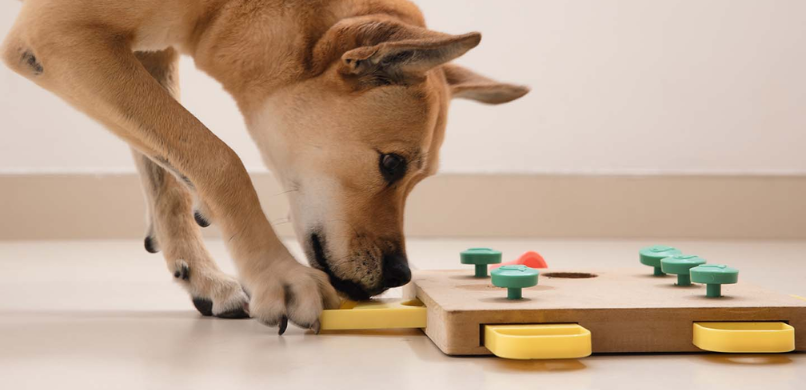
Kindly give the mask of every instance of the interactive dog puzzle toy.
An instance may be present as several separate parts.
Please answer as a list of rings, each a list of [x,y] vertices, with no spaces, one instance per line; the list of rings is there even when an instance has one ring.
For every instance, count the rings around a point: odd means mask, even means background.
[[[696,256],[687,256],[670,246],[655,246],[641,249],[641,263],[656,268],[656,275],[665,272],[677,275],[679,287],[691,282],[707,285],[705,295],[700,285],[678,288],[669,285],[669,279],[650,277],[643,269],[553,270],[538,271],[523,265],[501,266],[491,272],[492,278],[485,278],[487,265],[500,262],[500,252],[489,249],[472,249],[462,253],[462,263],[477,265],[477,278],[468,277],[466,270],[417,272],[405,291],[406,301],[347,302],[340,310],[325,310],[321,318],[321,330],[396,328],[421,328],[440,350],[449,355],[491,355],[515,359],[544,359],[581,358],[593,353],[719,352],[772,353],[806,350],[806,299],[770,291],[745,283],[732,285],[729,299],[711,299],[721,296],[721,285],[738,282],[738,271],[726,266],[702,264],[705,260]],[[537,299],[516,299],[525,296],[524,288]],[[500,287],[508,288],[508,299],[503,299]]]

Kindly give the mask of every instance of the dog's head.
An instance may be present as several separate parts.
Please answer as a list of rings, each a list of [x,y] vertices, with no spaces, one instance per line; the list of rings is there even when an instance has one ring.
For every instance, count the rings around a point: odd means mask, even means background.
[[[312,266],[324,270],[335,287],[353,299],[364,299],[408,282],[411,277],[406,255],[403,232],[403,217],[406,198],[416,184],[437,171],[440,147],[443,141],[450,98],[467,98],[491,104],[504,103],[526,95],[528,88],[493,81],[449,62],[479,44],[480,34],[448,35],[387,19],[360,17],[345,20],[331,28],[315,46],[308,64],[317,76],[297,83],[269,97],[267,105],[253,120],[250,126],[270,166],[285,186],[291,205],[291,219]]]

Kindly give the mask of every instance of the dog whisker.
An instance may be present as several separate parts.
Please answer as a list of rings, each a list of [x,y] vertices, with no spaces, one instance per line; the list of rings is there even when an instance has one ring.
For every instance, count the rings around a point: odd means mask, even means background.
[[[270,221],[270,224],[273,226],[277,226],[287,224],[291,222],[291,220],[289,219],[282,219],[280,220]]]

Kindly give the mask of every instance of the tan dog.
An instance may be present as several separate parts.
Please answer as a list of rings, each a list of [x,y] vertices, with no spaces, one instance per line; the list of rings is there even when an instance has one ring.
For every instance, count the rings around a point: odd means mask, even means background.
[[[318,332],[320,311],[339,304],[335,287],[353,299],[363,299],[410,281],[402,230],[405,199],[415,184],[436,171],[450,97],[463,97],[494,104],[508,102],[529,92],[523,87],[498,83],[449,62],[479,44],[481,34],[450,35],[428,30],[417,7],[405,0],[25,0],[20,15],[2,47],[2,58],[10,68],[56,94],[100,122],[132,147],[148,200],[149,230],[145,248],[152,252],[162,249],[169,269],[187,289],[200,313],[222,317],[253,317],[284,332],[288,320]],[[288,191],[296,233],[314,269],[300,265],[280,242],[263,213],[249,177],[237,155],[178,102],[177,53],[192,55],[198,67],[219,81],[235,99],[267,163]],[[220,271],[204,247],[196,222],[204,227],[210,220],[218,223],[240,273],[240,282]]]

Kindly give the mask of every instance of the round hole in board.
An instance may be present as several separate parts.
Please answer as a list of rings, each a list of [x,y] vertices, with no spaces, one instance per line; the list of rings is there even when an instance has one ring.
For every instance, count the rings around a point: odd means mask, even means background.
[[[549,273],[544,273],[539,276],[550,278],[578,279],[582,279],[593,278],[597,277],[599,275],[589,273],[573,272],[547,272]]]

